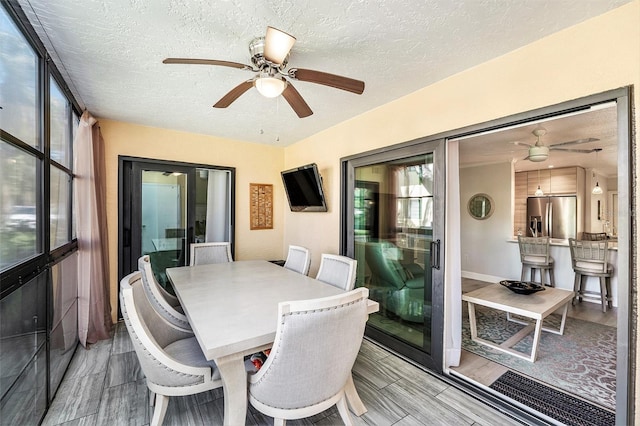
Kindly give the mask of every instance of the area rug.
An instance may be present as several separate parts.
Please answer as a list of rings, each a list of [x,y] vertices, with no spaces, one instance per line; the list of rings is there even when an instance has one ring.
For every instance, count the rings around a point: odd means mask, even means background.
[[[609,411],[530,379],[512,371],[507,371],[493,383],[490,387],[506,396],[567,425],[574,426],[590,425],[607,426],[615,424],[615,413]]]
[[[588,400],[606,409],[615,410],[616,378],[616,328],[595,323],[567,318],[563,335],[542,332],[536,361],[532,363],[472,341],[470,335],[467,309],[465,302],[463,320],[463,349],[491,360],[536,380]],[[516,333],[524,326],[507,320],[504,312],[477,306],[476,311],[479,337],[500,344]],[[530,354],[533,332],[515,345],[513,349]],[[560,322],[560,316],[553,314],[546,319],[544,325],[550,327],[557,328]]]

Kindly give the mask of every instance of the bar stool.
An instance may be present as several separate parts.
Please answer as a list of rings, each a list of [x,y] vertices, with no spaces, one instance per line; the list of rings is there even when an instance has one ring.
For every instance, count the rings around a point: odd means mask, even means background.
[[[588,297],[584,289],[585,279],[588,277],[599,277],[600,291],[599,297],[602,305],[602,311],[606,313],[607,307],[612,307],[611,288],[611,284],[610,279],[613,271],[613,267],[608,261],[608,240],[602,240],[595,241],[577,240],[570,237],[569,244],[573,269],[575,273],[574,290],[575,296],[571,304],[575,305],[576,301],[581,302],[584,297]]]
[[[550,255],[549,246],[549,237],[528,237],[518,236],[518,240],[520,255],[522,266],[521,281],[525,281],[525,276],[526,268],[530,268],[531,282],[535,282],[535,270],[539,270],[540,278],[540,284],[545,286],[545,270],[549,275],[549,286],[555,287],[554,275],[553,270],[554,264],[554,260]]]

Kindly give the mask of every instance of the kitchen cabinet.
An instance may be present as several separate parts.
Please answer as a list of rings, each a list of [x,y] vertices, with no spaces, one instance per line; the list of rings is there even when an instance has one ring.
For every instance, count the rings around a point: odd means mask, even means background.
[[[552,195],[576,195],[578,215],[577,220],[578,228],[582,230],[583,200],[585,184],[585,170],[581,167],[564,167],[566,168],[543,169],[531,171],[516,172],[514,178],[514,235],[517,235],[519,229],[524,236],[528,227],[526,215],[527,205],[527,198],[535,196],[535,192],[539,185],[545,196]]]

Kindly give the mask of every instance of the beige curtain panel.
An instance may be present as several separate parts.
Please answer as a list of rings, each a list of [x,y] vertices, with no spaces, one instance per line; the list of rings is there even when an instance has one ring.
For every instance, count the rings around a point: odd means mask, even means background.
[[[78,331],[80,343],[85,347],[89,344],[109,338],[112,326],[110,309],[109,286],[108,243],[107,239],[105,174],[104,143],[97,120],[85,111],[81,118],[74,142],[75,159],[74,164],[74,193],[78,247]]]

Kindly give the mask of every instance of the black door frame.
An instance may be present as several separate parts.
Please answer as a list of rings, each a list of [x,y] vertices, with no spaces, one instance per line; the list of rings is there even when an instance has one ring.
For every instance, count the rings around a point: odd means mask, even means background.
[[[137,259],[141,254],[141,245],[139,239],[132,238],[132,229],[141,229],[141,213],[138,201],[142,199],[141,188],[141,174],[143,170],[180,172],[187,174],[187,244],[194,242],[195,198],[196,169],[224,170],[230,172],[230,239],[232,256],[235,252],[235,168],[205,164],[191,163],[144,158],[125,156],[118,156],[118,282],[128,274],[137,270]],[[118,303],[118,318],[121,318],[120,308]]]
[[[422,138],[416,140],[347,157],[341,159],[341,203],[340,226],[340,253],[355,259],[354,207],[355,168],[375,164],[433,153],[434,181],[433,195],[434,203],[434,216],[433,241],[439,241],[438,266],[431,269],[431,294],[427,295],[427,288],[425,284],[425,298],[430,296],[431,308],[431,352],[428,353],[367,325],[365,332],[367,336],[396,352],[433,371],[442,373],[443,360],[444,316],[444,273],[445,233],[445,138]]]

